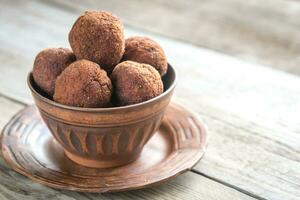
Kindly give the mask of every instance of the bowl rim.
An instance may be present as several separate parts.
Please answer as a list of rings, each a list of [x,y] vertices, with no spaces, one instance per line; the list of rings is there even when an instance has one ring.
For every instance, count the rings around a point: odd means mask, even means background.
[[[168,63],[168,67],[171,68],[174,74],[174,79],[169,88],[161,94],[153,98],[146,101],[135,104],[124,106],[113,107],[101,108],[88,108],[72,106],[66,105],[56,102],[53,100],[47,98],[42,95],[37,91],[35,89],[32,85],[31,82],[32,71],[29,71],[28,75],[27,76],[27,84],[32,92],[42,101],[46,103],[63,109],[72,111],[89,112],[105,112],[116,111],[120,111],[138,108],[156,101],[168,95],[175,87],[177,83],[177,73],[175,69]]]

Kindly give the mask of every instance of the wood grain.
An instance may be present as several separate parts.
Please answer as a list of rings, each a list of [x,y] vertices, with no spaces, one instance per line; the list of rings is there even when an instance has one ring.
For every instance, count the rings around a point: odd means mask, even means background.
[[[1,95],[0,96],[0,107],[1,113],[0,122],[1,130],[3,127],[8,121],[11,117],[16,114],[16,111],[20,110],[24,106],[17,103],[10,101],[12,100],[7,99]]]
[[[167,54],[170,63],[174,65],[178,72],[179,78],[174,100],[180,102],[185,106],[198,113],[210,127],[210,137],[208,151],[202,162],[194,169],[202,174],[246,193],[268,199],[297,199],[300,195],[299,185],[300,181],[300,134],[300,127],[298,116],[300,109],[300,81],[298,77],[264,67],[243,62],[230,57],[180,42],[133,29],[126,29],[127,35],[148,35],[161,43]],[[2,27],[0,31],[0,61],[5,64],[0,65],[0,93],[25,102],[31,102],[31,98],[25,84],[26,73],[30,70],[35,54],[42,48],[53,46],[67,45],[67,33],[79,11],[35,1],[24,1],[20,0],[13,3],[8,2],[0,7],[0,22]],[[18,14],[21,10],[23,14],[21,18]],[[23,25],[21,30],[19,25]]]
[[[233,55],[251,62],[264,64],[279,69],[300,75],[300,71],[299,67],[300,63],[300,40],[298,36],[300,33],[299,25],[300,27],[300,6],[299,2],[291,0],[265,0],[263,4],[260,0],[245,1],[239,0],[192,0],[188,1],[182,0],[166,1],[162,0],[146,1],[134,0],[129,3],[121,0],[103,1],[86,0],[86,1],[77,0],[73,1],[48,0],[44,2],[54,6],[75,11],[80,11],[88,9],[100,9],[110,11],[121,17],[124,22],[131,26],[178,39],[228,54]]]
[[[236,199],[251,200],[252,198],[237,191],[204,177],[191,172],[188,172],[163,185],[141,190],[109,194],[98,194],[80,193],[68,191],[51,189],[51,188],[33,182],[29,179],[17,173],[7,166],[1,155],[0,162],[0,199],[16,200],[19,199],[45,199],[66,200],[81,199],[79,200],[108,199],[179,199],[206,199],[219,200]],[[10,117],[20,110],[23,106],[6,99],[7,98],[0,97],[0,102],[2,114],[0,116],[0,130],[6,124]]]
[[[3,158],[10,167],[34,181],[54,188],[63,189],[74,191],[99,193],[134,190],[162,184],[189,170],[198,162],[205,152],[207,143],[207,131],[205,125],[184,109],[177,105],[173,104],[168,106],[163,120],[161,124],[154,135],[143,149],[142,153],[134,162],[117,167],[115,166],[108,169],[90,168],[83,167],[86,163],[82,164],[71,161],[63,146],[53,140],[53,136],[46,125],[43,121],[36,106],[28,106],[17,114],[5,127],[2,132],[1,139],[1,150]],[[97,160],[104,161],[101,157]],[[190,133],[190,137],[185,136]],[[181,126],[186,128],[177,128]]]

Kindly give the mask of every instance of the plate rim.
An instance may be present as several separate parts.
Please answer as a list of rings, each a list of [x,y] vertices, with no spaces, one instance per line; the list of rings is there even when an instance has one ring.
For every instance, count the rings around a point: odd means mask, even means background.
[[[87,187],[83,187],[85,188],[79,186],[75,187],[74,186],[61,183],[45,178],[45,177],[33,174],[27,171],[25,167],[20,167],[19,163],[12,160],[11,157],[12,157],[8,151],[7,147],[3,140],[4,136],[8,133],[11,127],[13,127],[14,122],[18,121],[18,117],[20,116],[28,110],[32,109],[36,109],[35,105],[30,105],[26,106],[15,114],[6,124],[3,128],[1,132],[0,139],[0,146],[2,154],[2,157],[8,166],[15,171],[32,180],[38,183],[57,189],[74,191],[81,192],[103,193],[120,192],[141,189],[151,187],[168,181],[175,178],[180,175],[188,171],[192,170],[193,167],[198,164],[201,159],[204,155],[206,151],[207,147],[207,140],[208,128],[198,116],[198,115],[194,113],[180,105],[173,103],[167,107],[174,107],[184,111],[188,113],[195,118],[200,125],[200,134],[201,139],[199,143],[200,144],[199,148],[192,148],[178,149],[174,148],[170,154],[167,157],[179,152],[179,156],[181,151],[190,149],[194,149],[195,151],[193,158],[193,162],[187,162],[186,166],[180,168],[175,170],[172,173],[162,172],[160,176],[155,176],[160,178],[153,179],[150,183],[145,181],[130,187],[114,188],[111,189],[109,186],[105,188],[103,187],[93,187],[95,188]],[[146,174],[147,173],[143,173],[139,175]],[[166,163],[163,160],[162,163]],[[148,168],[151,169],[152,167]]]

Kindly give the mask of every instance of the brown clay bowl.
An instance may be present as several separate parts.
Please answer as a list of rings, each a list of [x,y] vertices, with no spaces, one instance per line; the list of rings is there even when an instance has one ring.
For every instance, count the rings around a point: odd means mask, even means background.
[[[159,126],[172,96],[176,80],[175,70],[169,65],[167,74],[163,77],[163,81],[165,90],[163,94],[144,102],[128,106],[105,108],[86,108],[67,106],[53,101],[39,89],[33,80],[32,73],[29,73],[27,81],[37,107],[41,116],[52,134],[56,140],[63,148],[67,156],[72,160],[77,163],[87,167],[104,168],[114,167],[127,164],[137,159],[141,152],[144,146],[154,133]]]

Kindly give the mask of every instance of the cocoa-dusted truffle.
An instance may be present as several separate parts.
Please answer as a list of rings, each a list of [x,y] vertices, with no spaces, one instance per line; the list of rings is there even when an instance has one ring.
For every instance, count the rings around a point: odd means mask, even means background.
[[[156,68],[162,76],[167,72],[168,65],[167,62],[166,56],[161,46],[156,42],[146,37],[141,37],[135,36],[137,37],[133,37],[126,39],[125,44],[125,52],[122,60],[129,60],[137,62],[142,63],[148,64]]]
[[[150,99],[163,93],[163,84],[160,75],[156,69],[151,66],[147,64],[143,64],[131,61],[124,61],[116,66],[112,73],[111,77],[115,88],[115,96],[117,99],[119,105],[128,105],[137,103],[145,101]]]
[[[54,100],[60,103],[72,106],[83,107],[108,107],[112,93],[112,85],[110,80],[107,75],[106,71],[102,70],[99,65],[90,61],[84,60],[80,60],[73,63],[66,68],[58,77],[56,81],[55,87]]]
[[[86,11],[84,15],[80,16],[74,24],[69,34],[69,41],[74,53],[78,59],[86,59],[97,63],[104,69],[109,73],[113,70],[114,66],[118,64],[121,59],[124,52],[125,42],[123,30],[123,26],[117,17],[107,12]]]
[[[36,57],[34,62],[33,71],[33,77],[36,84],[45,92],[52,97],[54,93],[54,88],[56,79],[67,66],[76,60],[76,58],[74,54],[73,54],[71,50],[64,48],[47,48],[40,52]]]

